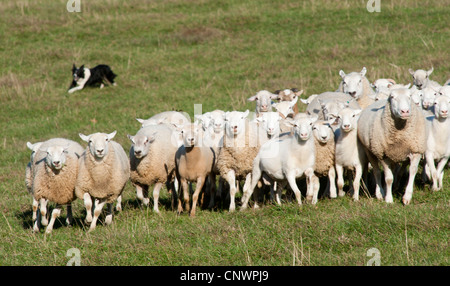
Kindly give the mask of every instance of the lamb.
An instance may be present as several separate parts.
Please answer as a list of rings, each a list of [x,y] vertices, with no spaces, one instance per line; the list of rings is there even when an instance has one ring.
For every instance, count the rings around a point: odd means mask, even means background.
[[[276,99],[278,98],[278,94],[274,94],[266,90],[261,90],[255,95],[248,98],[248,101],[256,101],[256,105],[255,110],[256,116],[259,117],[263,112],[267,112],[272,111],[272,100]]]
[[[391,86],[396,84],[396,81],[392,79],[380,78],[382,79],[377,79],[372,85],[371,83],[371,87],[374,88],[376,93],[384,89],[389,89]]]
[[[316,158],[314,168],[315,175],[319,177],[328,176],[327,188],[326,188],[329,193],[331,198],[337,198],[336,190],[335,175],[336,175],[335,168],[335,138],[333,129],[329,121],[321,120],[317,120],[313,125],[312,130],[314,138],[316,153]]]
[[[153,210],[155,213],[159,213],[158,201],[161,188],[165,183],[168,188],[175,175],[175,154],[179,147],[178,141],[172,129],[166,124],[150,126],[142,128],[133,136],[127,135],[132,143],[129,154],[130,158],[130,179],[132,184],[136,189],[137,198],[145,205],[149,205],[148,192],[148,188],[153,185],[153,199],[154,203]]]
[[[78,171],[78,160],[84,151],[84,148],[76,142],[63,138],[54,138],[43,142],[32,144],[28,142],[27,146],[33,150],[30,162],[27,167],[26,177],[27,187],[33,197],[33,218],[34,224],[33,231],[39,231],[39,227],[38,216],[41,215],[41,224],[47,226],[46,233],[51,233],[56,219],[60,215],[62,205],[67,205],[67,216],[66,223],[70,225],[72,221],[72,215],[71,204],[76,198],[74,190]],[[46,217],[47,210],[46,208],[48,201],[56,203],[56,207],[52,210],[50,223]],[[40,212],[37,214],[38,205],[40,205]]]
[[[426,87],[421,89],[422,97],[422,108],[425,110],[429,110],[431,114],[431,112],[430,108],[434,105],[434,103],[436,96],[436,91],[434,88],[430,87]]]
[[[265,141],[277,137],[280,135],[281,130],[280,126],[282,119],[281,115],[277,112],[267,112],[262,114],[262,116],[255,118],[255,120],[259,125],[262,129],[262,133],[266,133],[267,137],[266,138],[267,140],[262,139]]]
[[[187,212],[190,208],[189,201],[189,191],[188,182],[196,182],[196,187],[192,197],[192,208],[190,212],[191,217],[195,217],[197,201],[201,190],[206,181],[209,180],[211,198],[209,208],[213,207],[214,203],[215,183],[214,168],[216,160],[216,154],[213,148],[202,144],[202,139],[203,133],[199,124],[195,122],[184,127],[183,133],[184,143],[177,151],[175,155],[176,173],[177,179],[181,184]],[[182,209],[181,194],[178,198],[178,213],[182,213]]]
[[[450,85],[445,85],[443,86],[438,90],[436,95],[438,96],[439,95],[444,95],[448,97],[450,97]]]
[[[301,194],[295,179],[306,176],[308,185],[307,198],[312,198],[312,203],[315,204],[317,200],[318,187],[318,178],[314,175],[315,153],[315,145],[312,133],[312,125],[317,120],[317,116],[311,116],[304,114],[303,118],[299,116],[292,124],[294,129],[294,134],[280,139],[279,138],[270,140],[263,144],[254,160],[251,178],[251,185],[249,189],[244,192],[241,210],[246,209],[250,198],[254,189],[261,178],[270,181],[284,182],[287,180],[295,194],[298,204],[301,205]],[[277,188],[277,200],[279,203],[280,192],[281,188]]]
[[[277,103],[273,103],[272,105],[280,114],[283,118],[284,119],[288,117],[292,117],[292,118],[297,114],[294,110],[294,108],[297,104],[298,98],[300,97],[296,97],[291,101],[282,101]]]
[[[408,70],[411,75],[413,79],[413,84],[420,90],[429,87],[439,88],[440,84],[435,81],[429,79],[430,76],[434,69],[433,66],[430,70],[426,71],[422,69],[419,69],[415,71],[413,69],[409,68]]]
[[[375,101],[375,93],[371,86],[369,81],[365,76],[367,70],[364,66],[361,72],[352,72],[347,74],[342,70],[340,70],[339,75],[341,76],[342,80],[338,89],[338,91],[344,92],[355,98],[362,109],[364,109]]]
[[[145,127],[151,125],[156,125],[164,123],[169,124],[178,124],[183,125],[191,122],[188,114],[186,112],[172,111],[165,111],[160,113],[156,114],[149,118],[145,120],[144,119],[136,118],[137,121],[140,122],[142,127]]]
[[[86,221],[91,223],[89,231],[95,230],[97,221],[104,205],[107,204],[107,215],[104,222],[108,225],[112,223],[112,203],[120,197],[130,177],[130,165],[129,160],[124,150],[120,144],[112,140],[115,136],[117,131],[108,134],[104,133],[94,133],[89,135],[79,134],[80,138],[88,144],[85,151],[79,161],[79,165],[78,174],[76,182],[75,193],[77,197],[84,200],[87,214]],[[92,197],[95,198],[94,215],[92,219]]]
[[[358,121],[358,137],[364,147],[369,161],[372,165],[377,185],[376,190],[376,195],[380,200],[382,197],[380,191],[382,190],[379,163],[381,163],[385,172],[386,192],[385,197],[385,201],[389,203],[393,203],[392,192],[392,185],[394,178],[392,170],[395,164],[402,163],[409,159],[410,161],[409,174],[409,180],[402,201],[407,206],[411,201],[413,190],[414,180],[420,160],[426,149],[426,134],[425,119],[423,114],[419,108],[411,102],[411,93],[410,89],[400,88],[391,91],[388,99],[378,101],[367,108],[363,110]]]
[[[220,143],[221,147],[217,161],[217,167],[221,177],[227,181],[230,187],[230,201],[229,212],[235,211],[235,195],[237,191],[236,180],[246,180],[244,187],[244,191],[248,188],[251,176],[253,161],[257,154],[260,146],[258,135],[258,127],[256,123],[252,123],[247,119],[249,112],[247,109],[245,112],[233,111],[225,113],[225,133]]]
[[[281,102],[286,101],[290,102],[294,100],[296,97],[300,97],[303,92],[303,90],[298,91],[298,89],[294,88],[290,89],[278,90],[274,92],[274,93],[278,95],[277,100],[279,100]],[[299,113],[299,110],[297,104],[296,104],[293,106],[293,110],[294,114],[295,114]]]
[[[344,184],[344,168],[349,170],[356,171],[353,180],[353,199],[358,202],[359,196],[360,183],[363,172],[367,167],[367,158],[363,147],[359,141],[357,135],[357,124],[359,116],[362,110],[360,109],[353,109],[346,107],[339,112],[336,117],[339,122],[339,129],[336,130],[336,140],[335,161],[337,177],[337,181],[339,196],[344,196],[343,188]]]
[[[450,120],[448,118],[449,113],[450,97],[443,95],[439,95],[434,102],[434,117],[427,118],[428,135],[427,138],[427,146],[425,154],[426,162],[426,167],[429,168],[433,182],[432,190],[435,191],[442,189],[444,170],[450,156]],[[435,162],[436,160],[438,164],[436,169]]]

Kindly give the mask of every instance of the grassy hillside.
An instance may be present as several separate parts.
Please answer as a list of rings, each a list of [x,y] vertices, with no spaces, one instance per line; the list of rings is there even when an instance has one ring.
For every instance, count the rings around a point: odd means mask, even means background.
[[[226,209],[198,211],[195,219],[178,215],[170,209],[170,199],[166,191],[162,191],[161,216],[139,206],[130,183],[124,191],[124,210],[116,215],[112,226],[98,226],[95,232],[88,234],[83,223],[84,209],[81,200],[74,203],[75,226],[69,228],[64,227],[65,209],[52,235],[31,233],[31,198],[24,185],[25,168],[30,154],[25,142],[43,141],[53,137],[67,137],[83,144],[77,133],[118,132],[115,139],[128,151],[131,145],[126,135],[136,133],[139,127],[136,117],[147,118],[162,110],[184,110],[193,116],[194,104],[202,104],[202,110],[254,110],[254,104],[245,100],[259,91],[296,87],[305,91],[303,97],[336,89],[340,81],[339,70],[358,71],[365,65],[370,81],[381,77],[394,79],[402,83],[412,82],[407,68],[435,68],[431,78],[442,83],[450,78],[449,33],[450,6],[445,0],[421,1],[415,0],[381,1],[381,13],[368,13],[365,1],[297,0],[285,1],[187,0],[115,0],[81,1],[81,13],[68,13],[65,0],[0,1],[0,233],[0,265],[64,265],[71,259],[65,255],[70,248],[80,249],[81,265],[364,265],[372,258],[366,252],[373,247],[379,249],[382,265],[450,265],[450,252],[448,244],[450,217],[449,174],[445,177],[443,190],[435,193],[417,177],[412,203],[406,207],[401,204],[401,192],[394,195],[394,204],[389,205],[363,195],[359,202],[353,202],[350,196],[333,200],[322,198],[316,206],[305,204],[300,210],[294,203],[285,203],[281,206],[266,204],[261,210],[231,213]],[[73,63],[90,67],[102,63],[109,64],[117,75],[118,86],[67,93]]]

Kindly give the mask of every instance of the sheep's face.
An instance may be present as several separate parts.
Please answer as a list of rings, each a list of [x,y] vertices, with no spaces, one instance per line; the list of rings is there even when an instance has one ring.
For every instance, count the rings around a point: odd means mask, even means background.
[[[427,110],[432,106],[433,106],[435,98],[436,98],[436,91],[433,89],[429,87],[428,87],[421,89],[422,99],[422,107]]]
[[[392,90],[390,95],[388,99],[390,102],[391,107],[391,111],[396,119],[397,118],[404,120],[407,120],[411,115],[412,102],[411,97],[411,92],[409,89],[401,88],[400,89],[396,89]]]
[[[313,134],[316,139],[317,140],[321,143],[326,143],[331,139],[333,130],[332,129],[330,124],[326,121],[320,120],[322,121],[317,121],[313,124],[312,129]]]
[[[413,88],[411,88],[411,98],[414,104],[419,107],[422,108],[422,104],[423,92],[422,90],[418,90],[416,86],[413,86]]]
[[[267,133],[268,137],[271,137],[277,134],[279,134],[280,130],[280,123],[281,117],[278,112],[268,112],[266,113],[265,113],[261,116],[257,118],[256,119],[263,128]]]
[[[128,135],[128,137],[131,141],[133,144],[132,149],[133,147],[133,152],[134,156],[138,159],[140,159],[144,157],[148,154],[150,146],[151,143],[155,140],[155,136],[156,132],[154,132],[153,135],[149,136],[150,137],[143,135],[139,134],[135,136]]]
[[[182,132],[183,132],[183,143],[185,147],[192,147],[198,145],[200,141],[199,140],[201,135],[200,128],[201,128],[199,124],[195,123],[191,124],[189,124],[185,125]]]
[[[439,90],[437,94],[438,95],[442,95],[450,97],[450,85],[444,85],[446,86],[442,86]]]
[[[348,74],[346,74],[342,69],[339,73],[342,79],[343,92],[348,94],[354,98],[357,99],[363,94],[363,84],[362,82],[364,77],[366,73],[366,68],[364,67],[361,72],[352,72]]]
[[[383,90],[389,89],[392,85],[396,84],[396,82],[392,79],[386,79],[382,78],[384,79],[377,79],[372,85],[376,92],[379,92]]]
[[[349,132],[355,129],[356,129],[359,116],[362,111],[361,109],[343,108],[338,114],[337,118],[339,121],[341,130],[345,132]]]
[[[273,103],[272,105],[281,116],[285,118],[291,115],[294,115],[294,107],[297,103],[298,99],[298,97],[296,97],[291,101],[284,101],[277,103]]]
[[[435,117],[439,119],[446,119],[448,116],[450,101],[450,97],[448,97],[444,95],[439,95],[434,101],[434,109]]]
[[[298,141],[307,141],[311,137],[313,124],[317,121],[317,117],[318,116],[315,115],[311,116],[306,116],[298,117],[295,121],[291,121],[289,124],[293,127],[294,133]]]
[[[427,84],[429,77],[433,71],[433,68],[429,69],[431,70],[426,71],[422,69],[419,69],[415,71],[411,69],[409,69],[409,71],[413,78],[413,84],[419,89],[425,88]]]
[[[55,170],[61,170],[65,164],[66,162],[66,156],[68,153],[68,148],[69,146],[64,147],[62,146],[52,146],[48,148],[47,148],[46,152],[47,152],[46,160],[46,164],[51,168]]]
[[[235,111],[227,112],[225,115],[225,128],[226,132],[229,137],[234,137],[238,135],[245,129],[245,125],[246,119],[249,113],[248,109],[244,112]]]
[[[211,113],[211,118],[210,125],[208,126],[212,126],[214,132],[216,133],[220,133],[224,130],[225,124],[224,118],[224,114],[216,113]]]
[[[258,113],[272,111],[272,107],[271,102],[272,104],[272,99],[275,99],[279,96],[276,94],[274,94],[266,90],[261,90],[263,91],[260,91],[255,95],[249,98],[248,97],[248,101],[256,101],[256,109]]]
[[[87,136],[82,134],[79,134],[81,139],[86,142],[88,142],[88,147],[91,154],[97,159],[101,159],[106,156],[109,150],[110,142],[114,137],[116,135],[116,131],[113,132],[109,134],[103,133],[95,133]]]

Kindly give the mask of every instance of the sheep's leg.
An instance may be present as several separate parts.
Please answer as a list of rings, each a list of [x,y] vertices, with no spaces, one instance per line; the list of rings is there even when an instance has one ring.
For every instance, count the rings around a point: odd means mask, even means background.
[[[209,176],[210,186],[210,199],[209,203],[208,208],[211,209],[214,207],[215,203],[214,199],[215,199],[216,192],[216,188],[215,175],[211,173]]]
[[[33,196],[32,209],[32,220],[33,222],[36,221],[37,217],[37,213],[39,205],[39,203]]]
[[[97,221],[106,202],[105,200],[96,200],[95,208],[94,210],[94,214],[91,225],[90,226],[89,232],[95,230]]]
[[[383,160],[381,160],[381,163],[383,167],[385,173],[386,193],[385,198],[385,202],[389,203],[393,203],[392,191],[392,187],[394,179],[394,176],[392,171],[391,164],[388,163]]]
[[[294,170],[289,173],[288,173],[286,177],[289,184],[289,185],[294,192],[298,203],[300,207],[302,205],[301,198],[301,193],[296,183],[295,171]]]
[[[427,170],[428,168],[427,176],[429,172],[432,179],[433,184],[432,185],[432,190],[435,191],[436,191],[438,187],[437,184],[437,171],[435,165],[434,159],[433,152],[426,152],[425,155],[426,161],[426,165],[428,166]]]
[[[403,205],[408,205],[410,202],[412,198],[414,183],[414,179],[418,169],[418,165],[420,162],[422,155],[420,154],[411,154],[410,156],[409,177],[408,183],[406,188],[405,193],[401,201],[405,204]]]
[[[199,195],[202,188],[205,183],[205,177],[199,177],[198,179],[197,177],[196,188],[192,197],[192,208],[190,214],[191,217],[195,217],[196,208]]]
[[[189,196],[189,188],[188,183],[185,179],[181,179],[180,181],[182,190],[183,192],[183,197],[185,204],[186,211],[188,212],[190,211]],[[179,195],[178,198],[178,214],[181,214],[182,210],[183,211],[181,195]]]
[[[442,188],[443,178],[444,168],[447,163],[448,159],[448,157],[445,157],[441,159],[438,164],[436,174],[437,172],[437,178],[438,182],[436,191],[441,189]]]
[[[344,185],[343,170],[343,166],[338,164],[336,164],[335,169],[336,167],[337,179],[338,195],[341,197],[345,196],[345,192],[343,190]]]
[[[244,188],[244,192],[243,193],[241,210],[247,209],[249,200],[250,199],[257,185],[259,180],[261,179],[262,173],[259,167],[259,163],[255,163],[254,166],[252,173],[247,175],[246,180],[246,184],[248,178],[251,182],[250,186],[249,188]],[[230,187],[230,191],[231,193],[231,189]],[[244,186],[245,187],[245,183]]]
[[[226,179],[230,187],[230,202],[229,211],[232,212],[235,210],[235,197],[237,190],[236,183],[235,174],[234,170],[230,170],[226,175]]]
[[[122,211],[122,204],[121,206],[122,199],[122,195],[120,195],[120,197],[119,195],[117,199],[116,208],[115,206],[116,211]]]
[[[41,219],[41,223],[43,226],[47,226],[48,224],[48,220],[46,216],[47,212],[47,206],[48,200],[41,198],[40,201],[40,207]]]
[[[153,192],[153,196],[154,206],[153,208],[154,212],[159,213],[158,203],[159,199],[160,190],[163,184],[161,183],[156,183],[154,186]]]
[[[93,218],[92,217],[92,209],[93,203],[91,197],[88,193],[85,193],[83,196],[85,206],[86,210],[86,215],[85,222],[87,223],[91,223]]]
[[[355,174],[353,182],[353,199],[354,201],[358,201],[359,199],[359,195],[360,183],[362,176],[362,171],[363,173],[362,166],[363,165],[356,165],[355,168]]]
[[[136,191],[136,195],[138,199],[142,202],[144,206],[148,206],[149,202],[148,193],[148,187],[146,184],[145,186],[141,185],[135,184]]]
[[[71,203],[69,203],[66,208],[67,208],[66,213],[67,211],[66,223],[68,226],[72,225],[73,219],[72,211],[72,207]]]
[[[369,161],[372,166],[372,168],[375,179],[376,184],[375,195],[378,200],[383,200],[383,198],[384,190],[382,186],[381,175],[381,171],[379,167],[379,163],[378,159],[374,156],[367,150],[366,153],[367,157]]]
[[[110,225],[112,223],[113,213],[113,204],[111,203],[107,203],[107,211],[106,215],[105,220],[106,225]]]
[[[331,167],[329,171],[328,172],[328,182],[329,188],[330,198],[336,198],[337,196],[336,189],[336,185],[335,181],[336,177],[336,171],[334,167]]]
[[[33,232],[39,232],[40,227],[41,217],[40,211],[38,208],[36,215],[36,220],[34,221],[33,228]]]
[[[56,218],[60,216],[61,211],[61,207],[62,206],[58,205],[52,210],[51,217],[50,222],[49,222],[45,232],[47,233],[45,234],[50,234],[52,232],[54,224],[56,220]]]

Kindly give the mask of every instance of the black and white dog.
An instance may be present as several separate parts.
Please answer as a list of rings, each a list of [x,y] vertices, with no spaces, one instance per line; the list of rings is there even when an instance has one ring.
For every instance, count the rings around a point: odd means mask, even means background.
[[[69,88],[68,92],[72,93],[78,90],[82,90],[85,86],[100,86],[100,88],[103,88],[105,83],[111,84],[115,86],[117,84],[113,81],[116,76],[108,65],[98,65],[91,69],[84,67],[84,65],[78,68],[73,64],[72,72],[73,80]]]

